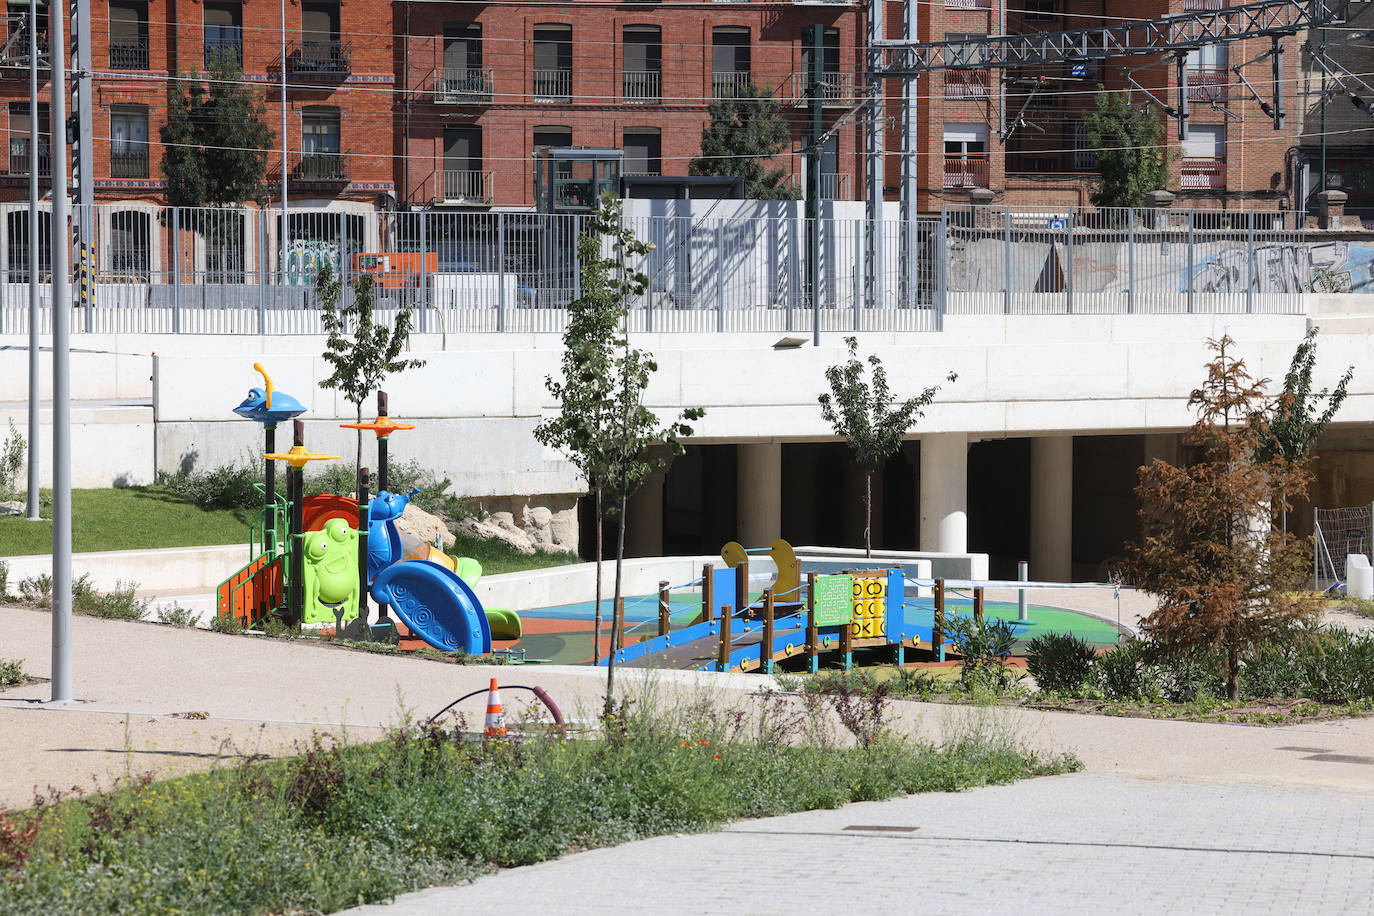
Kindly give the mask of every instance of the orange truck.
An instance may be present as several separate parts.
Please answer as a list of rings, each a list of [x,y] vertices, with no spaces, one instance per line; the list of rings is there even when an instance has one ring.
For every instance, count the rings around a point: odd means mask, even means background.
[[[355,275],[371,275],[378,286],[390,289],[400,289],[418,285],[422,271],[433,275],[437,270],[437,252],[390,252],[386,253],[356,253],[353,257],[353,267]]]

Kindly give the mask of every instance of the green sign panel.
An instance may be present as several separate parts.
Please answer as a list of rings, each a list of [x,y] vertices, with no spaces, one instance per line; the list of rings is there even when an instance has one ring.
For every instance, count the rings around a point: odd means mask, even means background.
[[[816,581],[816,592],[814,597],[815,619],[818,626],[846,625],[851,623],[853,611],[853,581],[851,576],[845,575],[819,576]]]

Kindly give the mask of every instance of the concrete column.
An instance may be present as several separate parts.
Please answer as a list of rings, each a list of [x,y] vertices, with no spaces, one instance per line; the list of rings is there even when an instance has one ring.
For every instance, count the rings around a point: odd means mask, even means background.
[[[967,553],[967,460],[968,438],[964,432],[926,435],[920,438],[920,467],[919,494],[920,550],[953,553]]]
[[[782,492],[781,487],[781,444],[777,442],[740,443],[737,453],[737,540],[746,547],[767,546],[781,537]]]
[[[663,551],[664,491],[666,474],[661,470],[647,476],[628,500],[626,516],[626,555],[633,557],[651,557],[662,556]],[[614,557],[614,544],[608,544],[607,553]]]
[[[1031,517],[1030,573],[1033,580],[1070,581],[1072,577],[1072,548],[1073,436],[1052,436],[1032,438],[1030,511]]]

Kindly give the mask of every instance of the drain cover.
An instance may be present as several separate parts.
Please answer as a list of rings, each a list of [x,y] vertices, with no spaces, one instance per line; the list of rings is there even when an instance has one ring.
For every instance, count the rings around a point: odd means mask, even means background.
[[[848,831],[877,832],[904,833],[908,833],[916,831],[920,828],[915,826],[879,825],[849,825],[841,829]]]

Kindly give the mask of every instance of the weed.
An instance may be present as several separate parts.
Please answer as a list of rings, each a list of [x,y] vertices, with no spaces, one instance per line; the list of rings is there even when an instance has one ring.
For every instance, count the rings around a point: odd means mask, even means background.
[[[23,661],[19,659],[0,659],[0,687],[14,686],[25,682],[27,678],[23,669]]]
[[[1096,654],[1088,644],[1072,635],[1052,633],[1032,639],[1028,645],[1026,656],[1029,673],[1034,677],[1040,689],[1047,692],[1080,690],[1086,685],[1092,673],[1092,667]]]
[[[27,445],[24,437],[17,428],[12,418],[8,422],[8,434],[0,446],[0,500],[8,500],[19,496],[18,484],[20,473],[24,468]]]
[[[970,616],[959,615],[952,618],[948,627],[948,635],[957,653],[963,657],[960,678],[961,685],[967,690],[978,689],[995,693],[1010,688],[1017,678],[1007,663],[1015,640],[1013,628],[1008,622],[996,618],[979,621]]]
[[[85,575],[72,583],[73,612],[107,619],[140,620],[146,616],[152,599],[135,597],[137,583],[117,579],[115,588],[107,593],[95,589]]]
[[[52,580],[50,575],[45,572],[38,575],[21,579],[18,584],[19,596],[22,603],[39,608],[50,608],[52,604]]]
[[[261,468],[252,463],[246,462],[241,464],[223,465],[204,471],[183,469],[173,474],[159,472],[158,483],[203,509],[256,509],[263,505],[263,497],[257,488],[262,474]]]
[[[243,630],[243,625],[241,619],[233,614],[225,615],[221,615],[217,613],[210,621],[210,628],[213,632],[228,634],[240,634]]]
[[[1352,596],[1346,596],[1338,607],[1339,610],[1359,616],[1370,618],[1374,618],[1374,599],[1369,599]]]
[[[182,606],[174,601],[171,605],[160,606],[157,611],[157,620],[161,623],[176,627],[193,627],[197,626],[201,618],[200,614]]]

